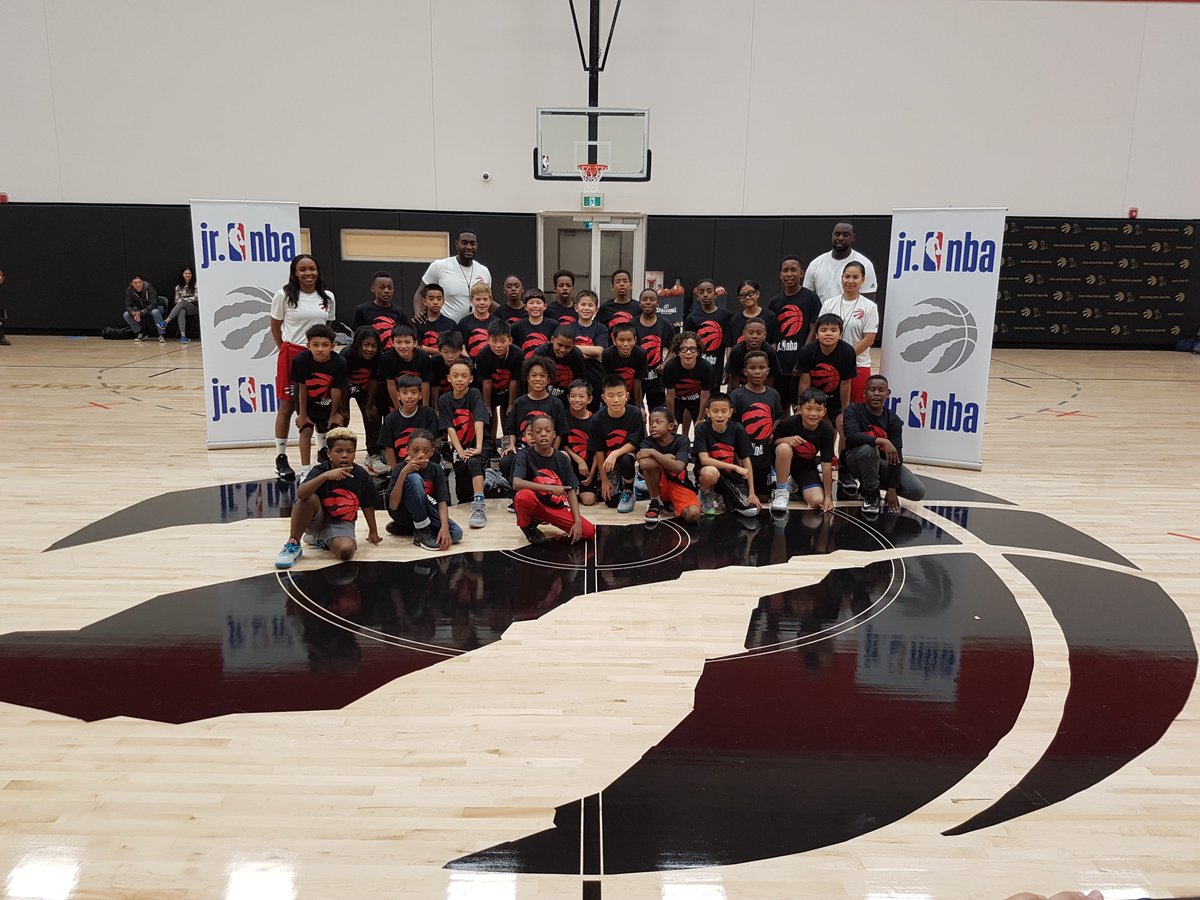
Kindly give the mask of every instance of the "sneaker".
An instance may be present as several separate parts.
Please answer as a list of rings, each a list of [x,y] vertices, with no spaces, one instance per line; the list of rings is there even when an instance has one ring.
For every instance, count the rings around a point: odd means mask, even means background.
[[[546,538],[539,527],[532,523],[520,529],[530,544],[539,544],[545,542]]]
[[[862,503],[862,511],[864,515],[871,516],[878,516],[880,512],[880,498],[877,496],[873,498],[865,498]]]
[[[165,338],[164,333],[160,332],[157,339],[159,344],[165,344]]]
[[[485,504],[484,500],[475,498],[472,502],[469,524],[469,528],[481,528],[485,527],[487,520]]]
[[[160,325],[156,324],[156,327],[159,335],[161,336],[165,335],[167,329],[165,324]]]
[[[802,492],[800,486],[796,483],[795,479],[789,476],[787,485],[790,496],[795,499],[802,499]]]
[[[181,336],[178,342],[182,345],[186,345],[190,343],[189,339],[185,336]]]
[[[291,568],[297,560],[303,556],[303,550],[299,543],[294,541],[289,540],[283,547],[278,556],[275,562],[275,567],[279,569],[284,569]]]
[[[701,488],[699,492],[699,499],[702,514],[706,516],[713,516],[717,515],[716,494],[710,489]]]
[[[134,338],[135,342],[144,342],[145,338],[144,334],[139,333]]]
[[[304,544],[315,549],[328,551],[328,545],[325,541],[320,539],[314,534],[306,532],[302,538]]]
[[[378,476],[386,475],[390,473],[390,469],[387,464],[386,460],[377,454],[372,454],[367,457],[367,463],[366,467],[368,472],[373,475]]]
[[[783,512],[787,511],[790,497],[787,485],[776,485],[773,491],[770,506],[772,512]]]
[[[848,470],[841,470],[839,474],[838,482],[839,488],[849,495],[854,495],[858,494],[860,486],[858,481],[850,474]]]
[[[510,504],[506,507],[507,511],[514,514],[516,513],[515,504],[514,502],[510,502]]]
[[[617,508],[617,512],[624,514],[630,513],[634,510],[635,504],[634,494],[629,491],[620,491]]]
[[[634,486],[634,494],[635,500],[644,500],[649,498],[648,488],[645,481],[640,472],[635,475]]]
[[[411,532],[407,531],[400,526],[400,524],[393,520],[386,522],[385,531],[390,534],[399,536],[402,535],[411,534]]]
[[[298,480],[302,483],[308,476],[312,468],[312,465],[301,465],[297,474]]]
[[[652,498],[644,515],[644,521],[648,523],[656,523],[661,520],[663,507],[660,498]]]
[[[437,533],[430,525],[423,528],[419,528],[414,531],[413,544],[422,549],[430,551],[436,551],[440,549],[438,544]]]
[[[277,478],[288,483],[294,483],[296,480],[296,473],[289,464],[286,454],[278,454],[275,460]]]
[[[327,447],[318,448],[317,459],[319,464],[329,462],[329,455]]]
[[[748,503],[735,509],[735,511],[738,515],[748,519],[756,519],[759,513],[759,509]]]

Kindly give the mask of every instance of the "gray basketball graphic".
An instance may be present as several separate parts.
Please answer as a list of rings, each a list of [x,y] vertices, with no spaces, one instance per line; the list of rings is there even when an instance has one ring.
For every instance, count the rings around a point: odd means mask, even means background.
[[[914,313],[900,322],[896,331],[896,338],[902,345],[901,357],[908,362],[926,362],[930,364],[927,370],[931,375],[952,371],[965,363],[973,353],[977,343],[978,333],[977,323],[969,310],[956,300],[932,296],[916,304]]]
[[[274,292],[261,287],[251,286],[242,286],[231,291],[226,295],[233,300],[221,306],[214,315],[214,325],[220,330],[222,345],[231,350],[242,350],[248,347],[257,335],[260,339],[253,358],[258,359],[270,356],[277,352],[270,330],[270,307]]]

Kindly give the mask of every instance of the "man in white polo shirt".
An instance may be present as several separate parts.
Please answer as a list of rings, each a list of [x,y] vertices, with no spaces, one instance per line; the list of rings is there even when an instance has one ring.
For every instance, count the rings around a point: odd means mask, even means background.
[[[813,259],[805,272],[803,287],[813,290],[823,302],[842,293],[842,272],[846,264],[852,260],[862,263],[866,271],[861,290],[861,295],[872,300],[877,289],[877,281],[873,265],[866,256],[852,249],[855,239],[854,225],[840,221],[834,227],[832,234],[832,250]]]
[[[475,260],[478,241],[476,234],[471,231],[463,231],[458,234],[455,247],[457,255],[433,261],[422,277],[422,284],[414,296],[414,310],[419,317],[423,314],[421,291],[427,284],[439,284],[442,288],[446,298],[441,313],[456,322],[471,313],[470,290],[473,285],[479,283],[491,285],[490,273],[487,267]]]

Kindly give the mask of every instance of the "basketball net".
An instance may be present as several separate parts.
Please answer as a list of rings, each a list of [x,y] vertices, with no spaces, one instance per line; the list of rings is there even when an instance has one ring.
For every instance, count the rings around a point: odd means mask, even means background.
[[[583,163],[577,165],[582,180],[585,185],[594,185],[600,182],[602,177],[608,166],[604,164],[594,163]]]

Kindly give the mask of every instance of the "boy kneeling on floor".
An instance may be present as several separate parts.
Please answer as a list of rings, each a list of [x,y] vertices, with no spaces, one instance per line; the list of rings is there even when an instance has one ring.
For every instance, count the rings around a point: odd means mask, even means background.
[[[299,539],[302,534],[306,543],[318,549],[329,550],[340,560],[350,560],[356,552],[355,522],[360,508],[369,528],[368,541],[376,544],[382,541],[377,529],[374,506],[379,496],[366,470],[354,462],[358,437],[350,428],[338,427],[326,432],[328,459],[311,469],[303,483],[297,489],[290,522],[290,535],[275,563],[277,568],[288,569],[304,554]]]
[[[409,435],[406,460],[394,467],[387,493],[387,507],[392,520],[387,526],[388,533],[397,535],[412,534],[414,546],[431,551],[446,550],[462,540],[463,531],[448,515],[449,492],[445,472],[439,463],[433,461],[436,438],[431,432],[419,428]]]

